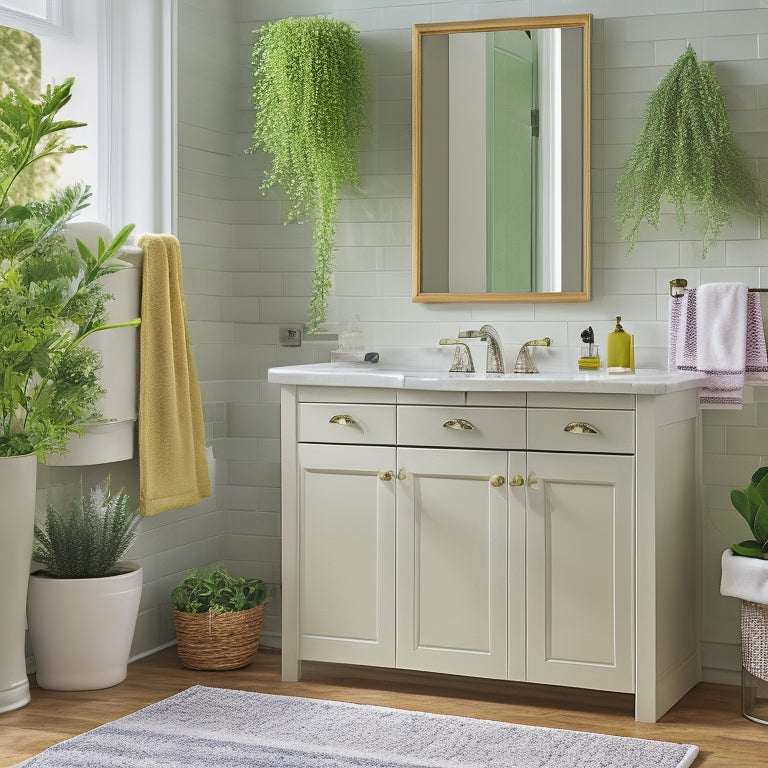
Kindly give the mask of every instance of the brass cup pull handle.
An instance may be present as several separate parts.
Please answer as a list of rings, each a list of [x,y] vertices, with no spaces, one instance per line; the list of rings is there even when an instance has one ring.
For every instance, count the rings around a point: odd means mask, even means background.
[[[514,475],[509,481],[509,485],[512,487],[520,487],[524,485],[525,479],[520,475]]]
[[[527,480],[527,484],[529,488],[536,490],[540,490],[540,483],[538,479],[532,471],[528,476]]]
[[[567,432],[577,434],[593,434],[595,435],[600,434],[600,430],[593,425],[585,422],[571,422],[564,427],[564,431]]]
[[[474,425],[467,420],[460,418],[450,419],[443,424],[443,427],[452,429],[457,430],[466,430],[470,431],[475,429]]]
[[[495,487],[499,487],[503,485],[506,479],[502,476],[497,474],[492,476],[489,480],[491,486]]]
[[[377,473],[378,478],[383,481],[391,481],[394,477],[394,472],[391,470],[382,470]]]
[[[356,420],[351,416],[344,414],[338,414],[333,416],[329,419],[329,423],[336,424],[343,426],[353,426],[357,425]]]

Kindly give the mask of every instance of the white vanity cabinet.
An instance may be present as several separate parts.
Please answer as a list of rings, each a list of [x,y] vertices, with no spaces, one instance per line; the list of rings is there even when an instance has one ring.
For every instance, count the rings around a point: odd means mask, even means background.
[[[393,386],[371,387],[291,385],[281,381],[283,524],[283,678],[300,679],[302,660],[368,665],[634,693],[637,719],[653,722],[700,679],[696,567],[689,555],[696,537],[697,390],[692,388],[646,396],[625,393],[422,391]]]

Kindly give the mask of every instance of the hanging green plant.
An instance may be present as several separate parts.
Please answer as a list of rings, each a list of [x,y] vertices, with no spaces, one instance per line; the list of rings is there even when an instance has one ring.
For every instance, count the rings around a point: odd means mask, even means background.
[[[723,96],[713,70],[707,62],[699,62],[692,47],[688,45],[687,50],[670,69],[646,104],[644,121],[640,135],[632,152],[625,162],[617,187],[616,219],[619,230],[630,243],[628,253],[632,251],[642,219],[658,229],[661,200],[664,195],[674,204],[677,220],[682,228],[686,221],[686,209],[701,215],[703,222],[703,253],[718,238],[724,226],[730,224],[733,211],[758,212],[761,207],[759,186],[747,165],[746,156],[730,125]]]
[[[365,112],[367,81],[364,55],[354,29],[346,22],[332,18],[305,17],[283,19],[268,23],[259,29],[252,57],[255,82],[253,89],[256,116],[251,151],[262,149],[274,156],[260,188],[264,193],[275,184],[283,186],[291,204],[285,221],[314,219],[313,239],[316,256],[312,295],[309,302],[307,332],[315,332],[326,319],[327,297],[332,291],[332,277],[335,265],[336,218],[341,187],[346,183],[358,188],[358,152],[360,131],[367,123]]]

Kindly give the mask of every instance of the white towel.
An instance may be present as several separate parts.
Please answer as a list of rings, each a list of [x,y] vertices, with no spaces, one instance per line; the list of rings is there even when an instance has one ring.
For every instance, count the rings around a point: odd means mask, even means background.
[[[669,370],[699,371],[710,377],[710,383],[700,391],[701,408],[741,409],[743,397],[742,392],[745,380],[768,380],[768,360],[759,297],[756,293],[750,293],[744,283],[714,283],[702,285],[699,289],[687,290],[682,298],[672,298],[670,306],[669,350]]]
[[[732,549],[727,549],[722,553],[721,564],[721,578],[720,593],[725,596],[732,596],[755,603],[768,604],[768,568],[766,568],[766,560],[733,554]]]

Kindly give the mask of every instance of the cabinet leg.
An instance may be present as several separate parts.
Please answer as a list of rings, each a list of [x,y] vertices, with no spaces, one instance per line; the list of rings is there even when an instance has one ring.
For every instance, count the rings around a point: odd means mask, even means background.
[[[290,658],[283,653],[282,660],[282,681],[287,682],[298,682],[301,678],[301,661],[295,658]]]

